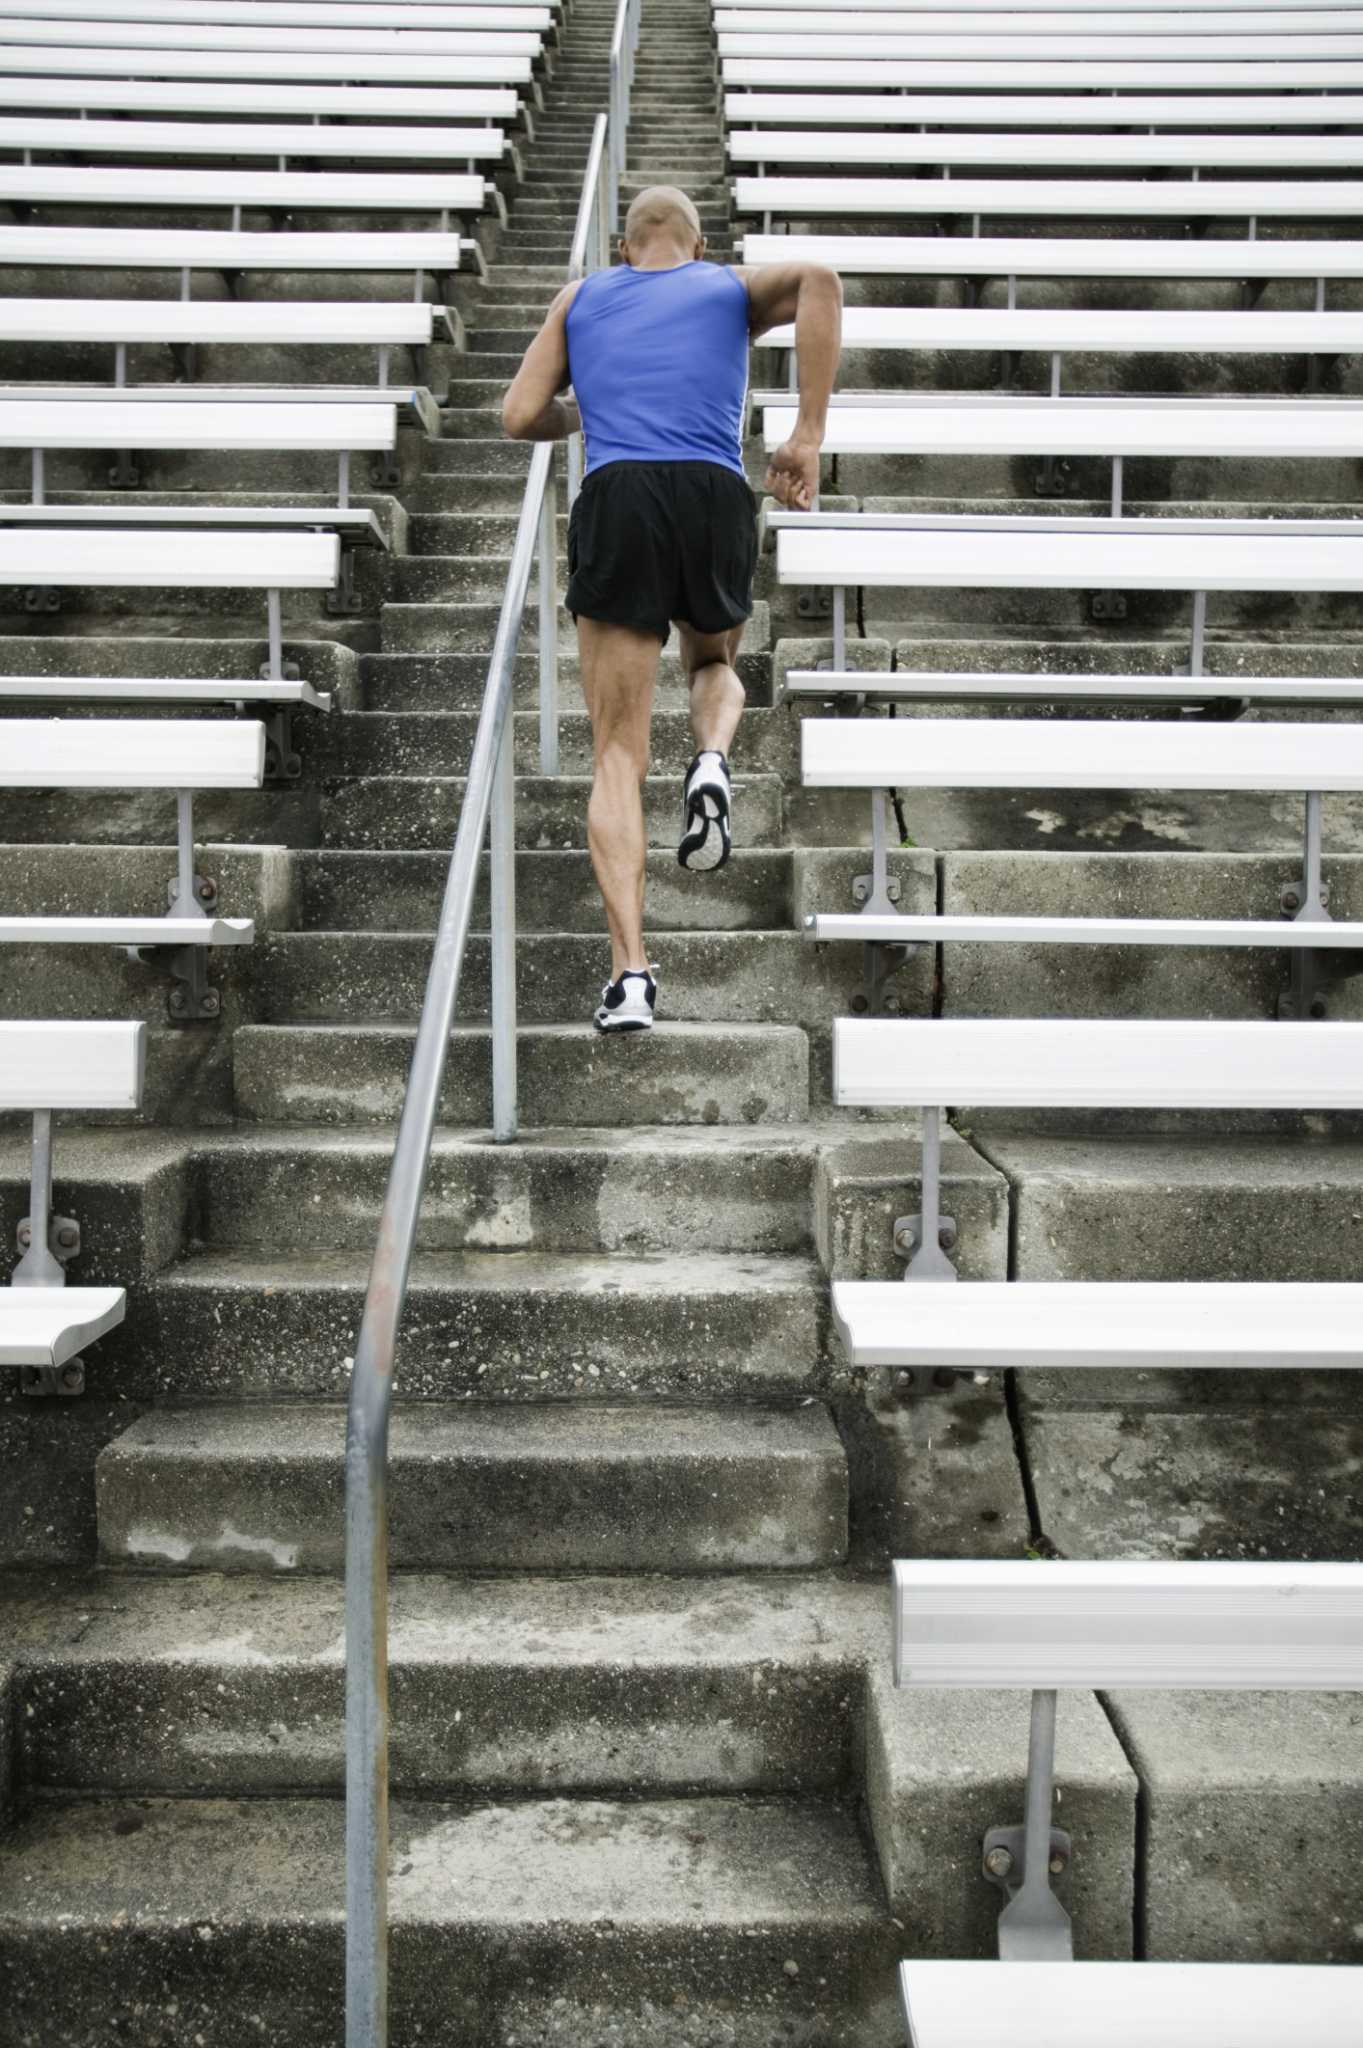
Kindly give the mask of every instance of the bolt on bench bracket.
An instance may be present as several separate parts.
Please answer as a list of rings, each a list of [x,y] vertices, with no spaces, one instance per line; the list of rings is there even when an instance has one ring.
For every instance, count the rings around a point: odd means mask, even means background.
[[[946,1251],[957,1242],[956,1220],[941,1214],[941,1112],[937,1106],[925,1106],[920,1111],[922,1123],[921,1212],[896,1218],[893,1225],[894,1248],[899,1255],[908,1257],[904,1281],[955,1282],[959,1276]]]
[[[1051,1877],[1067,1867],[1073,1850],[1069,1835],[1051,1825],[1057,1692],[1039,1690],[1032,1693],[1024,1824],[1020,1827],[993,1828],[986,1834],[983,1847],[983,1871],[986,1878],[1006,1892],[1008,1898],[998,1922],[1000,1960],[1008,1961],[1073,1961],[1072,1919],[1051,1888]]]
[[[33,1113],[29,1215],[19,1222],[15,1240],[21,1255],[13,1269],[11,1287],[64,1287],[66,1280],[65,1263],[77,1255],[81,1247],[80,1228],[76,1219],[52,1215],[52,1112],[40,1110]],[[58,1367],[29,1366],[21,1371],[22,1392],[37,1396],[75,1396],[84,1392],[84,1365],[77,1356]]]

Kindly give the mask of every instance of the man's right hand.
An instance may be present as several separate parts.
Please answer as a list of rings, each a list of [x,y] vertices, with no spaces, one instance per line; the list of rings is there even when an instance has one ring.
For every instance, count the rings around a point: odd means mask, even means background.
[[[820,456],[818,443],[792,438],[775,450],[770,459],[763,487],[784,506],[793,510],[807,511],[811,509],[819,490]]]

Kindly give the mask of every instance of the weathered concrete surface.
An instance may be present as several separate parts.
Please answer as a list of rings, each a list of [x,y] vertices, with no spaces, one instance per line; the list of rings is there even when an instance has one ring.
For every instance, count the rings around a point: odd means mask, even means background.
[[[1355,1694],[1119,1692],[1110,1703],[1143,1785],[1145,1953],[1156,1959],[1363,1963],[1363,1924],[1358,1877],[1363,1850],[1363,1704]]]
[[[393,2025],[396,2039],[415,2039],[418,2024],[482,2044],[517,2042],[522,2013],[539,2017],[552,1999],[591,2009],[600,2040],[650,2007],[665,2016],[646,2037],[654,2048],[733,2040],[744,2048],[887,2048],[901,2038],[893,1994],[894,1935],[854,1825],[834,1803],[708,1799],[621,1803],[555,1800],[458,1808],[398,1805],[393,1812]],[[341,2007],[343,1867],[340,1802],[228,1803],[147,1801],[42,1807],[0,1845],[0,1983],[16,2048],[87,2045],[123,2026],[146,2048],[239,2047],[244,2025],[263,2048],[335,2048]],[[99,1959],[99,2011],[91,2011],[82,1952]]]
[[[852,1372],[852,1393],[840,1400],[837,1410],[852,1474],[854,1556],[865,1566],[887,1567],[891,1559],[907,1556],[1015,1557],[1029,1539],[1030,1519],[1001,1375],[964,1377],[949,1387],[905,1388],[896,1374]]]
[[[390,1443],[389,1553],[397,1569],[701,1570],[797,1567],[836,1563],[846,1552],[847,1476],[842,1448],[825,1410],[817,1405],[783,1409],[578,1403],[534,1405],[474,1403],[396,1407]],[[314,1404],[191,1409],[151,1414],[104,1453],[98,1475],[100,1541],[105,1557],[135,1564],[274,1571],[338,1571],[343,1567],[344,1412]]]
[[[887,1279],[903,1277],[904,1262],[893,1249],[894,1220],[921,1207],[921,1141],[917,1115],[886,1123],[856,1126],[822,1153],[815,1185],[817,1242],[822,1261],[833,1279]],[[944,1130],[942,1149],[942,1211],[957,1224],[957,1244],[951,1255],[964,1279],[1001,1279],[1008,1276],[1009,1185],[1001,1173],[953,1129]]]
[[[982,1839],[988,1828],[1022,1822],[1030,1705],[1027,1693],[892,1687],[889,1668],[889,1613],[886,1601],[884,1653],[868,1682],[867,1798],[884,1880],[906,1956],[985,1957],[997,1955],[997,1917],[1005,1900],[981,1873]],[[1133,1955],[1136,1779],[1099,1704],[1090,1693],[1061,1693],[1057,1719],[1055,1823],[1073,1835],[1074,1861],[1055,1887],[1074,1920],[1075,1954],[1082,1959],[1123,1959]]]
[[[136,1127],[81,1127],[64,1118],[57,1121],[54,1148],[53,1213],[74,1217],[81,1229],[81,1250],[66,1269],[73,1285],[122,1285],[156,1271],[176,1256],[183,1246],[191,1200],[193,1140],[188,1134]],[[16,1114],[0,1120],[0,1282],[7,1281],[17,1254],[14,1238],[20,1221],[29,1214],[31,1182],[31,1122]]]
[[[1147,1559],[1153,1555],[1240,1559],[1363,1561],[1363,1415],[1355,1399],[1353,1415],[1334,1415],[1317,1407],[1254,1406],[1242,1413],[1230,1410],[1162,1412],[1150,1406],[1027,1410],[1023,1436],[1042,1530],[1064,1556]]]
[[[0,1373],[0,1566],[46,1566],[93,1560],[95,1549],[95,1463],[100,1450],[142,1413],[138,1404],[107,1398],[98,1352],[92,1350],[87,1360],[91,1393],[76,1398],[34,1398],[20,1391],[17,1372]]]
[[[611,1127],[630,1123],[739,1125],[804,1120],[809,1108],[809,1046],[803,1030],[775,1025],[672,1023],[656,1031],[608,1040],[586,1024],[537,1025],[517,1033],[519,1114],[528,1125]],[[402,1108],[416,1028],[352,1025],[243,1027],[235,1034],[233,1050],[235,1098],[239,1114],[273,1124],[396,1122]],[[483,1124],[492,1101],[491,1033],[465,1027],[453,1034],[442,1087],[439,1117],[448,1124]]]
[[[392,1780],[399,1795],[563,1792],[655,1797],[672,1793],[832,1791],[859,1778],[864,1659],[879,1649],[882,1591],[838,1575],[470,1579],[398,1575],[391,1589]],[[14,1632],[22,1784],[30,1789],[229,1797],[339,1791],[343,1784],[343,1602],[339,1584],[318,1578],[263,1586],[248,1579],[193,1575],[170,1581],[102,1573],[49,1589],[0,1588],[8,1634]]]
[[[524,1129],[513,1143],[496,1143],[487,1129],[437,1132],[418,1228],[420,1250],[542,1250],[554,1252],[807,1252],[812,1244],[811,1181],[820,1127],[704,1124],[699,1126]],[[391,1158],[391,1133],[358,1129],[245,1129],[206,1142],[199,1154],[197,1235],[210,1244],[310,1250],[371,1251]]]
[[[944,947],[943,1013],[950,1016],[1079,1016],[1265,1018],[1275,1014],[1277,998],[1287,985],[1287,958],[1271,948],[952,943]],[[951,854],[942,857],[944,914],[1278,919],[1283,887],[1301,877],[1300,852],[1272,855],[1143,852]],[[1332,909],[1339,918],[1354,919],[1363,900],[1363,863],[1353,856],[1327,862]],[[1108,820],[1079,827],[1079,836],[1127,838],[1132,819],[1120,795]],[[1330,988],[1330,1015],[1339,1017],[1358,1013],[1360,984],[1351,978]],[[1153,812],[1128,836],[1147,839],[1155,828]],[[1178,833],[1172,809],[1162,813],[1170,837]]]
[[[402,1332],[402,1388],[415,1399],[481,1395],[531,1400],[577,1394],[645,1394],[682,1399],[781,1397],[821,1392],[829,1381],[821,1343],[827,1294],[811,1261],[792,1256],[705,1255],[602,1256],[467,1252],[417,1255]],[[186,1359],[197,1396],[344,1394],[370,1262],[367,1254],[267,1254],[226,1250],[197,1255],[163,1275],[124,1326],[101,1344],[101,1384],[132,1394],[182,1395]]]

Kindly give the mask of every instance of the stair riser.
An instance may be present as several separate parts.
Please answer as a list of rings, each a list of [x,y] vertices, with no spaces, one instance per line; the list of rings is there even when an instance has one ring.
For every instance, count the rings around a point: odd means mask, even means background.
[[[310,767],[326,777],[413,776],[464,776],[473,747],[477,721],[471,713],[450,712],[442,716],[354,714],[323,726],[309,750]],[[733,762],[735,774],[798,777],[798,727],[784,712],[756,710],[744,724]],[[678,706],[656,710],[652,722],[653,774],[683,776],[696,748],[688,713]],[[566,678],[562,694],[570,707],[559,719],[559,771],[567,776],[591,776],[593,763],[592,735],[586,714],[573,704],[572,685]],[[522,777],[538,773],[540,749],[538,714],[519,714],[515,734],[516,773]]]
[[[339,847],[418,849],[452,845],[464,792],[461,781],[371,780],[334,786],[323,800],[322,843]],[[516,797],[517,843],[522,846],[572,848],[585,844],[587,785],[536,780],[518,782]],[[780,792],[774,780],[760,779],[736,786],[734,847],[778,845],[782,838]],[[670,848],[674,857],[681,829],[680,775],[650,779],[646,788],[645,819],[651,847]]]

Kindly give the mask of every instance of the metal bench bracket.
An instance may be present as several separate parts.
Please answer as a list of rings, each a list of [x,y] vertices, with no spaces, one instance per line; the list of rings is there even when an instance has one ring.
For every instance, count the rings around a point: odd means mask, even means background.
[[[1305,801],[1302,875],[1284,887],[1280,898],[1284,914],[1294,922],[1320,923],[1328,926],[1331,920],[1328,908],[1329,888],[1321,876],[1322,855],[1321,794],[1308,792]],[[1324,1018],[1328,1007],[1322,984],[1327,978],[1328,939],[1322,948],[1294,948],[1290,956],[1288,988],[1278,998],[1278,1017],[1283,1020],[1309,1021]]]
[[[1006,1892],[1008,1901],[999,1917],[999,1957],[1006,1961],[1068,1961],[1073,1959],[1072,1919],[1051,1888],[1051,1877],[1066,1868],[1073,1852],[1070,1837],[1051,1825],[1054,1783],[1054,1757],[1057,1692],[1036,1690],[1032,1695],[1024,1826],[992,1829],[986,1834],[983,1847],[983,1874]]]
[[[899,1255],[908,1257],[904,1281],[955,1282],[959,1276],[947,1253],[957,1242],[956,1220],[941,1213],[941,1112],[939,1106],[922,1107],[921,1212],[895,1218],[893,1226],[894,1248]]]
[[[29,1215],[20,1220],[15,1238],[20,1255],[10,1279],[12,1287],[63,1287],[66,1281],[65,1266],[81,1249],[80,1227],[76,1219],[52,1214],[52,1112],[44,1109],[33,1116]],[[59,1367],[25,1367],[21,1374],[21,1389],[32,1396],[77,1396],[84,1391],[84,1362],[76,1356]]]

